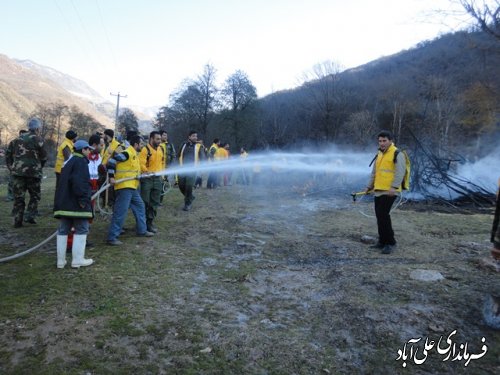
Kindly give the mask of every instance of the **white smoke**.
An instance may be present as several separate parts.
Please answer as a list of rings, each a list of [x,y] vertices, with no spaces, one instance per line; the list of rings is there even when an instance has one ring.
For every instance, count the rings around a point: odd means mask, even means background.
[[[491,153],[473,163],[469,162],[458,167],[456,175],[460,178],[472,182],[472,183],[481,187],[488,192],[495,193],[497,189],[497,182],[500,177],[500,146]]]

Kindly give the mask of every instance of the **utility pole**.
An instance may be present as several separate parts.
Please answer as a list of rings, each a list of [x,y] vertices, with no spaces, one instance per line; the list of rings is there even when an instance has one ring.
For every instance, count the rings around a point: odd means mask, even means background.
[[[120,97],[125,98],[127,98],[127,95],[121,95],[119,91],[118,94],[116,94],[110,93],[111,96],[116,96],[117,98],[116,112],[115,119],[115,137],[118,131],[118,125],[119,109]]]

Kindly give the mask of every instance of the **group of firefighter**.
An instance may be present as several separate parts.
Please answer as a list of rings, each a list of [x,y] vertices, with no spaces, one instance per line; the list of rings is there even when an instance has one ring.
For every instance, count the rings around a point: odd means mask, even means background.
[[[216,162],[229,158],[229,144],[223,144],[216,138],[207,150],[195,131],[190,131],[177,153],[166,131],[152,131],[146,141],[136,131],[129,131],[122,140],[116,138],[113,130],[107,128],[102,134],[98,133],[91,136],[88,141],[78,139],[76,132],[69,130],[58,148],[55,167],[56,187],[54,202],[54,217],[59,219],[57,238],[57,268],[65,268],[68,239],[72,239],[72,268],[91,265],[94,261],[85,258],[86,241],[91,219],[94,215],[94,202],[103,200],[105,205],[112,206],[113,211],[106,242],[113,247],[123,245],[118,238],[124,231],[123,227],[130,208],[136,221],[136,236],[153,237],[158,230],[154,223],[166,186],[170,184],[177,184],[184,197],[183,211],[190,211],[194,200],[193,189],[202,185],[196,166],[203,161]],[[43,139],[39,135],[42,124],[38,118],[31,118],[28,123],[28,131],[20,131],[19,136],[9,143],[5,155],[14,199],[13,214],[15,227],[22,227],[24,223],[36,224],[37,208],[40,197],[42,170],[47,160]],[[407,161],[404,152],[400,152],[394,144],[391,132],[383,131],[377,135],[379,150],[374,160],[370,180],[364,192],[374,194],[378,233],[378,241],[372,247],[380,250],[382,254],[391,254],[397,247],[390,214],[391,209],[405,182]],[[500,198],[497,193],[497,202],[491,238],[494,245],[491,254],[495,261],[500,261]],[[209,173],[206,188],[212,189],[223,184],[228,185],[231,177],[229,172],[216,172],[216,167]],[[175,164],[181,166],[181,173],[169,177],[163,172]],[[240,149],[240,158],[247,159],[247,151]],[[29,206],[25,207],[26,190],[30,195]],[[112,185],[107,189],[100,189],[102,185]],[[243,172],[243,183],[248,183]],[[105,191],[97,195],[99,189]]]
[[[66,253],[70,245],[72,253],[72,268],[91,265],[93,261],[84,257],[90,223],[94,215],[95,203],[112,207],[112,215],[106,242],[112,246],[123,245],[118,238],[124,231],[123,226],[130,208],[136,220],[136,236],[153,237],[158,230],[154,223],[158,207],[162,205],[163,195],[169,185],[177,185],[184,196],[184,211],[190,211],[194,199],[193,189],[202,185],[201,175],[196,173],[196,168],[189,168],[205,160],[220,161],[229,158],[229,143],[222,144],[217,138],[207,150],[197,136],[197,132],[191,131],[177,154],[173,144],[168,141],[167,131],[152,131],[146,141],[136,131],[129,131],[123,138],[117,137],[112,129],[107,129],[102,133],[97,133],[91,136],[88,141],[80,139],[75,131],[68,129],[64,139],[58,147],[55,165],[56,185],[54,200],[54,217],[59,219],[57,238],[57,268],[63,268],[66,264]],[[12,213],[15,228],[23,227],[23,223],[35,224],[41,193],[42,170],[47,160],[47,154],[40,133],[42,122],[35,117],[28,121],[28,130],[21,130],[18,137],[10,142],[5,153],[7,167],[9,171],[9,189],[12,193],[14,202]],[[212,189],[222,184],[227,185],[230,177],[228,173],[210,172],[206,187]],[[168,177],[164,171],[176,164],[185,167],[186,173]],[[26,190],[30,197],[27,208],[25,204]],[[248,154],[242,148],[240,156],[244,159]],[[103,192],[97,193],[104,184]]]

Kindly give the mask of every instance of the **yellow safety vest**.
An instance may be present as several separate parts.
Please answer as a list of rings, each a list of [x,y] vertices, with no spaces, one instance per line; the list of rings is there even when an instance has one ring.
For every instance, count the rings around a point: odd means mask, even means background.
[[[223,147],[221,147],[217,149],[214,155],[214,159],[217,160],[222,160],[227,158],[228,156],[228,155],[226,151]]]
[[[215,155],[217,151],[219,148],[216,143],[213,143],[209,149],[209,153],[210,157],[214,157],[215,160]],[[213,153],[212,155],[212,150],[216,150]]]
[[[149,144],[142,148],[139,155],[141,167],[141,173],[150,172],[158,172],[163,170],[165,165],[164,151],[163,147],[159,147],[155,149]]]
[[[116,167],[115,180],[124,179],[122,178],[139,177],[141,168],[140,165],[139,156],[136,151],[131,145],[125,151],[128,153],[129,157],[126,161],[117,163]],[[139,185],[139,179],[133,179],[115,184],[114,189],[117,190],[127,188],[137,189]]]
[[[375,171],[374,190],[382,190],[386,191],[390,189],[392,185],[395,175],[396,169],[396,165],[394,162],[394,155],[397,149],[392,143],[385,152],[379,151],[377,157],[375,167]],[[397,189],[397,191],[402,191],[401,186]]]
[[[74,145],[73,141],[67,138],[65,138],[57,150],[57,154],[55,168],[55,173],[61,173],[62,168],[65,161],[64,158],[63,150],[67,147],[69,147],[71,151],[71,154],[74,150]]]
[[[199,153],[201,145],[202,144],[197,143],[196,145],[195,143],[195,148],[194,163],[196,166],[199,162]],[[180,153],[179,158],[179,163],[182,167],[183,163],[183,159],[185,146],[183,146]]]
[[[163,143],[160,143],[161,148],[162,147],[164,155],[165,165],[165,169],[167,166],[167,143],[165,142],[161,142]]]
[[[113,139],[109,145],[105,150],[102,156],[103,160],[101,164],[106,165],[109,159],[110,158],[111,158],[113,154],[120,144],[114,137]]]

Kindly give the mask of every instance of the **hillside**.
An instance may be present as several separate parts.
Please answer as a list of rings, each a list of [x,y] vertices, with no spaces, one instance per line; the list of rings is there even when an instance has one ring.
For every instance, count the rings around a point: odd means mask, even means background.
[[[402,143],[412,147],[415,143],[412,133],[418,138],[430,141],[430,146],[445,153],[461,152],[472,159],[495,147],[494,141],[500,130],[500,43],[487,34],[476,31],[462,31],[444,35],[395,54],[383,57],[361,66],[343,71],[335,62],[336,51],[325,51],[332,60],[314,67],[308,75],[308,79],[296,88],[278,92],[256,100],[253,104],[238,112],[236,117],[223,109],[215,112],[204,136],[208,139],[218,137],[228,141],[236,151],[242,146],[252,149],[261,148],[289,148],[302,145],[313,145],[333,143],[364,147],[372,144],[374,135],[381,129],[388,129],[394,133],[397,144]],[[193,124],[189,116],[197,113],[180,101],[172,104],[166,123],[172,139],[182,139],[185,127],[201,128],[201,124]]]
[[[38,105],[60,102],[68,106],[76,106],[83,112],[93,117],[104,126],[113,126],[113,105],[96,104],[71,92],[77,92],[75,83],[79,81],[73,78],[73,86],[70,86],[71,81],[68,76],[51,69],[53,73],[57,73],[58,82],[50,78],[46,71],[41,70],[37,64],[17,61],[0,54],[0,115],[1,143],[5,143],[10,138],[22,127],[25,121]],[[96,93],[85,84],[81,82],[79,95],[83,94],[82,89],[88,87],[87,94]],[[60,83],[61,77],[65,77],[68,85],[65,89]]]
[[[101,103],[106,101],[98,92],[93,89],[85,82],[79,79],[63,73],[51,68],[37,63],[30,60],[22,60],[14,59],[15,62],[47,79],[59,84],[65,90],[77,96],[91,101],[94,103]]]

